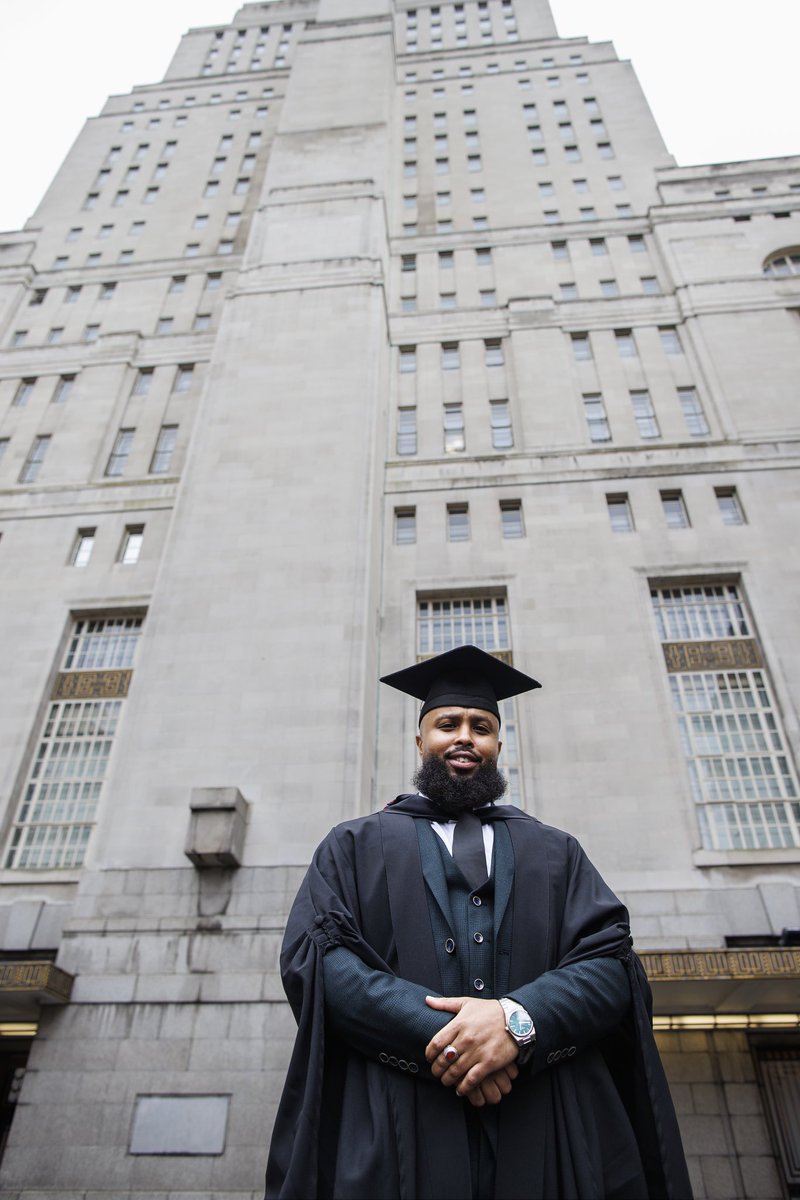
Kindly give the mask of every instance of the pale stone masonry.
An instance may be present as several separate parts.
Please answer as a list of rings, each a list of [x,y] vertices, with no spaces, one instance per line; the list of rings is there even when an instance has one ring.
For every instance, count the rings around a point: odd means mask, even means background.
[[[800,157],[678,168],[666,150],[631,67],[608,44],[558,38],[546,0],[471,0],[424,8],[402,0],[278,0],[242,6],[229,26],[189,30],[163,80],[112,98],[86,126],[26,228],[0,236],[0,621],[5,685],[0,703],[0,1057],[10,1129],[0,1165],[2,1200],[122,1197],[240,1200],[261,1195],[266,1146],[294,1031],[277,970],[287,909],[314,846],[335,822],[378,808],[407,785],[414,763],[415,705],[377,687],[379,674],[465,639],[506,655],[544,681],[542,692],[503,712],[511,795],[541,819],[573,831],[630,908],[637,948],[652,955],[656,1017],[698,1197],[780,1198],[796,1187],[800,888],[798,569],[798,374],[800,351]],[[43,959],[72,976],[70,996],[42,988]]]

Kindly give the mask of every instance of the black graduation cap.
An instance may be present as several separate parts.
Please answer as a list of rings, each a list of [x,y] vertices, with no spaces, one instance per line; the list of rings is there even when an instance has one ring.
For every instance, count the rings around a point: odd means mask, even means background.
[[[431,709],[450,705],[481,709],[492,713],[500,720],[498,701],[540,687],[539,682],[473,645],[464,645],[382,677],[381,682],[423,701],[419,720]]]

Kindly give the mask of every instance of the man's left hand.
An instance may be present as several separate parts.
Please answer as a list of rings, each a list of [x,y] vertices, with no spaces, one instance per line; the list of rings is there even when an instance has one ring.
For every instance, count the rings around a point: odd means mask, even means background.
[[[456,1014],[453,1019],[431,1039],[425,1051],[426,1059],[431,1065],[432,1074],[446,1086],[455,1086],[458,1094],[464,1097],[490,1075],[514,1062],[519,1052],[518,1046],[505,1027],[505,1015],[499,1001],[477,999],[466,997],[426,997],[426,1002],[431,1008]],[[454,1045],[458,1051],[456,1062],[448,1063],[443,1056],[443,1050],[449,1045]]]

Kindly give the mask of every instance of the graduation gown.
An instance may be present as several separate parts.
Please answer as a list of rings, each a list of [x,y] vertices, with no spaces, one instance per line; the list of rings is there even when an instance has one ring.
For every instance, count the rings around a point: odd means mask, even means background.
[[[443,994],[413,814],[401,806],[339,825],[319,846],[290,914],[280,961],[285,989],[299,1029],[276,1119],[267,1170],[266,1200],[469,1200],[472,1187],[463,1100],[436,1081],[398,1071],[351,1048],[326,1026],[323,957],[333,946],[346,946],[372,969],[392,974]],[[627,1017],[614,1033],[554,1068],[544,1065],[537,1047],[535,1072],[523,1072],[498,1107],[497,1200],[604,1200],[607,1175],[600,1114],[626,1109],[639,1149],[650,1200],[688,1200],[691,1192],[672,1103],[652,1036],[649,991],[641,966],[631,950],[626,913],[571,836],[543,824],[512,806],[502,806],[495,814],[506,822],[513,849],[513,881],[510,888],[513,917],[507,995],[535,980],[557,984],[559,967],[609,955],[624,961],[631,994]]]

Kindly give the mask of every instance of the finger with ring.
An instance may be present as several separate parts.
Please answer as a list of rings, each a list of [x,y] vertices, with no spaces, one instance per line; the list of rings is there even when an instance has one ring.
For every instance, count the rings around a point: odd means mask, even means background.
[[[445,1061],[449,1064],[455,1063],[459,1056],[459,1052],[455,1046],[449,1043],[443,1050],[442,1055]]]

